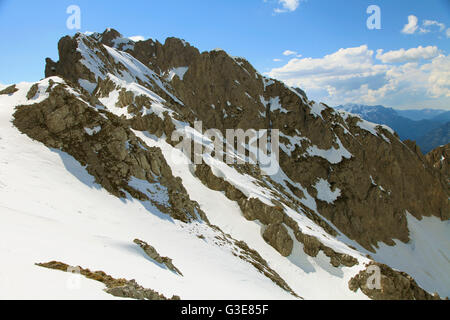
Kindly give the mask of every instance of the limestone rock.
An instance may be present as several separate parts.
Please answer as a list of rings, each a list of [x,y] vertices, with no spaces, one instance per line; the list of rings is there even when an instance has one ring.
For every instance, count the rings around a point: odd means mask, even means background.
[[[370,298],[376,300],[440,300],[439,295],[432,295],[427,292],[418,286],[414,279],[406,273],[393,270],[389,266],[382,264],[373,262],[368,265],[366,269],[362,271],[356,276],[349,281],[349,288],[355,292],[359,289]],[[380,284],[381,288],[376,288],[375,272],[370,267],[376,266],[380,272],[381,277]]]
[[[206,217],[196,203],[191,201],[180,180],[174,177],[159,148],[142,147],[146,144],[136,137],[127,125],[111,113],[104,117],[68,91],[65,85],[59,84],[51,88],[48,99],[38,104],[17,107],[14,117],[14,124],[20,131],[52,148],[60,149],[68,153],[84,165],[89,173],[95,177],[96,181],[112,194],[121,197],[125,197],[124,190],[140,201],[151,201],[149,196],[129,186],[130,179],[134,177],[154,183],[153,177],[158,177],[158,182],[167,188],[169,202],[166,206],[156,203],[160,210],[168,214],[173,218],[186,222],[200,218],[207,221]],[[90,136],[84,128],[100,127],[101,131],[97,134]]]
[[[95,271],[93,272],[88,269],[80,267],[73,267],[64,263],[56,261],[52,261],[47,263],[37,263],[36,265],[41,267],[67,272],[70,270],[79,270],[80,274],[89,279],[95,280],[103,283],[107,287],[104,291],[114,296],[139,300],[168,300],[165,296],[151,289],[148,289],[141,286],[134,280],[116,279],[102,271]],[[180,300],[180,296],[174,296],[169,300]]]
[[[26,96],[27,99],[29,100],[33,98],[36,94],[38,90],[38,86],[37,84],[33,84],[29,91],[28,92]]]
[[[289,235],[287,229],[280,223],[276,224],[271,224],[264,230],[263,235],[264,240],[277,250],[280,254],[286,257],[292,253],[293,245],[293,240]]]
[[[450,144],[448,144],[437,148],[431,151],[425,156],[426,160],[431,166],[433,168],[439,172],[442,176],[447,185],[450,181]],[[450,188],[449,191],[450,193]]]
[[[179,269],[176,268],[173,264],[172,259],[165,257],[160,256],[156,249],[147,243],[141,240],[135,238],[134,243],[135,243],[140,246],[147,255],[149,257],[157,262],[165,265],[168,269],[177,273],[181,276],[182,274]]]
[[[18,90],[15,85],[12,85],[0,91],[0,95],[8,95],[13,94],[18,91]]]

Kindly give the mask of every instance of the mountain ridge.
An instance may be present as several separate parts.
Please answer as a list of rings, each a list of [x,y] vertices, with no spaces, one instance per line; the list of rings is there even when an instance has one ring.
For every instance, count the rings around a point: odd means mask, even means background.
[[[142,204],[147,211],[165,221],[167,216],[180,229],[199,230],[197,237],[216,238],[237,257],[255,267],[259,275],[246,271],[248,275],[270,287],[261,277],[265,276],[280,290],[294,297],[317,298],[321,294],[308,284],[328,276],[330,295],[351,297],[432,299],[432,295],[416,285],[447,295],[444,284],[427,275],[430,266],[411,267],[400,265],[403,252],[395,247],[408,244],[415,235],[410,229],[419,220],[445,223],[449,219],[448,192],[439,170],[434,169],[412,143],[403,143],[389,127],[372,124],[352,114],[337,111],[307,99],[305,95],[275,80],[263,77],[245,59],[232,57],[222,50],[201,53],[180,39],[168,38],[164,44],[150,40],[136,42],[124,39],[117,31],[110,29],[101,34],[62,37],[58,45],[60,61],[46,60],[45,80],[31,85],[21,85],[1,99],[13,110],[13,124],[26,136],[71,157],[83,167],[99,187],[122,201]],[[222,164],[203,154],[196,154],[205,162],[200,165],[176,163],[173,157],[182,157],[183,153],[175,148],[174,132],[186,137],[196,121],[202,121],[204,129],[217,129],[225,138],[227,129],[280,130],[280,168],[277,173],[265,175],[262,167],[248,164]],[[349,287],[349,281],[370,264],[388,262],[389,266],[381,268],[388,295],[380,295],[358,280]],[[193,275],[185,265],[194,263],[184,257],[175,263],[187,278]],[[437,240],[437,248],[419,247],[422,253],[434,254],[443,243]],[[142,282],[142,286],[153,288],[167,296],[183,294],[164,291]],[[444,272],[449,266],[438,262],[432,272]],[[192,284],[177,288],[193,297]],[[400,261],[389,259],[389,250],[400,254]],[[206,147],[206,133],[197,131],[202,137],[200,144]],[[211,263],[210,267],[229,275],[223,269]],[[392,270],[400,267],[413,277]],[[170,247],[173,256],[181,256],[175,249]],[[404,290],[398,286],[406,281],[408,285]],[[239,263],[239,270],[251,270]],[[228,288],[236,284],[231,276]],[[149,242],[144,234],[138,238]],[[210,199],[221,199],[212,203]]]
[[[373,106],[353,104],[335,106],[336,109],[344,110],[358,115],[368,121],[387,125],[394,129],[399,135],[402,140],[415,140],[425,155],[427,153],[443,144],[449,143],[449,141],[446,137],[447,133],[442,134],[449,122],[448,118],[450,114],[450,111],[446,111],[442,110],[440,114],[434,116],[427,119],[413,120],[409,118],[402,116],[403,112],[397,109],[389,108],[379,105]],[[429,136],[433,136],[433,132],[441,132],[440,139],[432,138]]]

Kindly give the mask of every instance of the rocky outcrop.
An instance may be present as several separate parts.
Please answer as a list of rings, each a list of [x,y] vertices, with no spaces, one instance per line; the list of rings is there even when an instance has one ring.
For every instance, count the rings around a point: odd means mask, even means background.
[[[234,245],[240,249],[240,253],[233,253],[241,259],[251,264],[261,273],[271,280],[280,287],[290,293],[295,297],[302,298],[295,292],[291,288],[279,274],[271,268],[258,252],[253,249],[249,248],[245,242],[241,241],[233,241]]]
[[[157,262],[164,265],[170,270],[182,276],[183,275],[180,270],[175,267],[171,259],[167,257],[163,257],[158,253],[156,249],[147,243],[141,240],[135,238],[134,243],[138,245],[139,245],[146,254],[148,257]]]
[[[162,212],[168,214],[173,218],[187,223],[196,220],[204,222],[219,233],[221,229],[209,224],[207,217],[197,204],[190,199],[180,179],[174,177],[159,148],[149,147],[132,132],[129,120],[120,118],[100,107],[96,108],[86,103],[90,99],[79,92],[72,92],[66,84],[57,84],[49,79],[48,88],[49,98],[41,102],[29,105],[18,106],[14,115],[14,125],[23,133],[49,147],[66,152],[78,160],[95,179],[97,183],[117,197],[126,198],[130,196],[142,202],[149,202]],[[249,248],[245,242],[237,241],[223,233],[222,240],[233,249],[236,256],[249,263],[283,289],[297,296],[287,284],[267,263],[257,252]],[[162,257],[147,244],[136,241],[151,258],[163,263],[181,275],[181,271],[176,268],[169,258]],[[113,289],[116,294],[127,292],[133,288]],[[132,183],[137,180],[145,186],[140,188]],[[161,202],[160,198],[167,198],[167,202]],[[159,196],[154,192],[164,192]]]
[[[232,238],[229,234],[225,234],[221,229],[214,225],[209,226],[217,233],[214,238],[214,242],[219,246],[226,246],[232,249],[232,254],[242,260],[252,265],[255,269],[273,282],[278,286],[291,294],[295,297],[301,298],[286,282],[276,271],[269,266],[266,260],[262,258],[260,254],[255,250],[249,247],[246,242],[237,240]],[[196,235],[200,239],[205,239],[204,235]]]
[[[38,91],[38,86],[37,84],[33,84],[30,89],[27,93],[26,98],[29,100],[35,97],[35,96]]]
[[[59,62],[53,62],[50,58],[46,58],[45,75],[46,78],[54,76],[60,76],[72,84],[78,85],[78,79],[89,79],[88,75],[92,73],[82,64],[78,62],[81,60],[81,55],[78,50],[78,44],[76,40],[69,36],[61,38],[58,44]],[[90,77],[93,81],[92,77]]]
[[[425,157],[430,166],[439,172],[442,176],[446,182],[448,187],[450,188],[449,183],[450,185],[450,144],[448,144],[437,148],[429,152]],[[450,189],[448,189],[448,190],[450,194]]]
[[[186,222],[197,219],[208,220],[196,202],[191,201],[179,178],[174,177],[159,148],[150,148],[129,129],[127,123],[111,113],[96,110],[68,91],[64,84],[59,84],[50,89],[49,98],[38,104],[19,106],[14,115],[14,125],[22,132],[30,137],[43,143],[48,147],[58,149],[68,153],[85,166],[88,173],[95,177],[97,183],[101,185],[112,194],[118,197],[126,198],[128,194],[141,201],[150,201],[162,212],[169,214],[172,218]],[[130,184],[131,179],[137,179],[157,188],[159,184],[167,191],[168,203],[155,201],[149,192],[144,189],[139,190]]]
[[[183,40],[169,37],[164,44],[151,40],[136,42],[126,40],[115,30],[109,29],[103,33],[90,36],[79,34],[61,39],[58,46],[60,57],[58,63],[47,59],[46,76],[59,75],[78,93],[69,93],[62,84],[49,86],[49,99],[38,104],[18,107],[14,123],[22,132],[52,148],[62,150],[74,156],[107,191],[121,198],[132,197],[141,201],[149,201],[161,211],[180,221],[208,220],[197,204],[190,199],[180,180],[174,177],[160,150],[146,146],[133,130],[143,131],[174,144],[170,137],[174,130],[184,125],[193,126],[193,121],[202,121],[203,130],[217,128],[225,135],[227,129],[279,129],[281,146],[279,163],[282,171],[277,177],[264,176],[256,165],[231,165],[237,172],[254,180],[255,184],[269,191],[272,196],[272,206],[253,197],[214,174],[208,165],[196,165],[195,174],[208,188],[222,192],[239,206],[245,219],[262,223],[262,238],[284,256],[290,256],[295,240],[302,244],[304,253],[314,258],[322,251],[334,267],[358,265],[356,258],[330,248],[304,226],[300,227],[285,211],[291,209],[321,227],[325,237],[343,235],[373,252],[380,241],[393,246],[395,238],[405,242],[410,241],[406,212],[420,219],[424,216],[434,216],[447,221],[450,217],[448,180],[441,178],[448,167],[440,164],[439,154],[424,157],[413,141],[402,142],[389,128],[368,123],[353,115],[335,111],[325,105],[309,101],[302,89],[292,89],[278,81],[263,77],[244,58],[232,57],[222,50],[201,53]],[[110,51],[112,47],[127,51],[126,57],[150,68],[144,77],[136,77],[127,71],[127,63],[118,61]],[[278,275],[270,270],[261,258],[247,252],[244,258],[286,290],[290,290]],[[132,182],[137,178],[147,186],[161,186],[167,191],[168,201],[158,202],[147,188],[137,188]],[[336,197],[324,198],[316,184],[323,180]],[[110,109],[121,109],[116,116],[99,102],[112,94],[115,99]],[[100,67],[94,68],[81,58],[83,49],[89,53],[83,59],[93,58]],[[156,100],[164,112],[155,113],[153,93],[161,97]],[[35,95],[37,87],[32,87],[26,97],[31,100]],[[150,95],[141,94],[144,88],[152,91]],[[133,91],[134,84],[140,88]]]
[[[263,239],[285,257],[291,254],[293,246],[293,241],[283,224],[289,227],[294,233],[296,240],[303,244],[305,253],[312,257],[316,257],[319,251],[323,251],[325,255],[330,258],[330,263],[335,267],[343,266],[350,267],[358,264],[358,260],[350,255],[339,253],[327,246],[321,243],[316,237],[307,235],[302,232],[296,222],[285,213],[281,205],[270,206],[254,198],[247,199],[243,193],[226,181],[215,176],[207,164],[197,165],[195,174],[205,185],[214,190],[223,191],[230,200],[237,201],[245,218],[251,221],[257,220],[267,227],[263,233]]]
[[[263,235],[264,240],[277,250],[280,254],[286,257],[292,253],[293,245],[293,239],[289,236],[288,231],[280,222],[276,224],[271,224],[264,230]]]
[[[105,292],[117,297],[129,298],[138,300],[180,300],[180,296],[174,296],[170,299],[167,298],[163,295],[151,289],[148,289],[141,286],[134,280],[116,279],[102,271],[93,271],[80,267],[73,267],[61,262],[56,261],[52,261],[47,263],[38,263],[35,265],[42,267],[55,270],[74,273],[75,271],[89,279],[101,282],[106,286]]]
[[[225,129],[279,129],[283,135],[281,141],[290,151],[283,149],[280,155],[281,168],[291,180],[302,185],[310,195],[315,196],[319,213],[334,225],[326,231],[333,232],[334,227],[372,252],[380,241],[393,246],[395,238],[405,242],[410,239],[405,215],[407,210],[417,218],[433,215],[443,220],[450,218],[447,190],[431,169],[424,167],[424,159],[418,152],[400,141],[397,135],[384,127],[367,129],[368,125],[361,125],[362,119],[348,114],[340,114],[327,106],[308,101],[301,91],[289,88],[279,81],[263,77],[244,58],[232,57],[222,50],[201,53],[184,41],[176,38],[168,38],[164,44],[150,40],[137,42],[127,48],[127,52],[155,72],[167,90],[163,90],[150,80],[142,85],[147,86],[153,85],[152,89],[167,100],[167,105],[176,112],[171,116],[191,124],[195,120],[202,120],[204,130],[216,128],[225,133]],[[104,68],[117,75],[125,68],[111,59],[103,45],[114,45],[113,40],[121,36],[116,30],[109,29],[104,33],[89,37],[78,35],[61,39],[59,46],[60,62],[47,61],[46,75],[59,75],[75,83],[80,79],[87,79],[94,83],[99,80],[81,63],[79,54],[75,49],[78,43],[91,48],[104,63]],[[173,123],[153,115],[140,115],[137,101],[124,91],[119,103],[130,108],[134,116],[131,120],[133,128],[166,137],[173,131]],[[333,187],[341,190],[341,196],[332,203],[319,200],[313,186],[318,179],[327,180]],[[311,152],[312,148],[337,155],[345,149],[350,156],[331,161]],[[186,68],[183,77],[166,78],[170,72],[181,67]],[[299,137],[302,143],[291,145],[290,139]],[[168,94],[168,90],[182,102],[182,106]],[[310,216],[320,221],[315,214],[308,210]],[[302,190],[296,189],[299,196],[297,200],[301,199]]]
[[[16,87],[16,85],[12,85],[0,91],[0,95],[9,95],[13,94],[19,90]]]
[[[350,255],[342,253],[337,252],[331,248],[321,243],[316,237],[302,233],[298,228],[296,229],[295,236],[298,241],[303,244],[304,252],[308,255],[312,257],[316,257],[321,250],[326,256],[330,258],[330,264],[336,268],[341,266],[352,267],[359,264],[358,260]]]
[[[397,271],[392,269],[388,266],[383,264],[373,262],[368,265],[366,269],[361,272],[349,281],[349,288],[353,291],[361,290],[365,294],[372,299],[377,300],[440,300],[440,296],[436,294],[432,295],[427,292],[418,286],[414,279],[406,273]],[[377,289],[376,278],[378,270],[380,275],[379,284],[381,286]]]
[[[163,44],[149,40],[138,43],[129,53],[153,70],[159,70],[161,75],[176,67],[188,67],[183,79],[174,77],[170,84],[175,94],[183,101],[185,108],[177,111],[187,121],[202,120],[204,129],[217,128],[223,131],[230,128],[253,129],[279,129],[283,135],[291,137],[299,135],[303,138],[301,145],[294,146],[291,153],[281,152],[280,163],[283,170],[291,179],[305,187],[310,195],[317,194],[312,185],[320,178],[325,179],[343,192],[334,204],[317,200],[318,211],[342,232],[368,249],[373,251],[379,241],[393,245],[393,238],[408,242],[409,236],[405,214],[406,210],[417,217],[433,215],[445,220],[450,218],[450,211],[446,193],[442,189],[442,185],[432,172],[423,167],[423,160],[418,153],[403,144],[394,133],[383,127],[378,127],[375,134],[362,127],[360,118],[348,115],[344,118],[332,109],[322,105],[320,114],[311,111],[316,104],[308,101],[302,92],[292,90],[276,80],[263,78],[244,58],[232,57],[222,50],[201,53],[182,40],[171,38]],[[333,164],[320,156],[308,156],[308,149],[313,146],[323,150],[338,149],[340,142],[352,157]],[[417,184],[418,179],[423,183]],[[275,108],[279,104],[282,108]]]

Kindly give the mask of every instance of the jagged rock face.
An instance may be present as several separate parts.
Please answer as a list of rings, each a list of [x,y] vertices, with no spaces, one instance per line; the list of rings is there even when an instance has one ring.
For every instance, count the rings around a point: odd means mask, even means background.
[[[432,167],[440,172],[448,185],[450,176],[450,144],[448,144],[437,148],[429,152],[425,157],[428,162]]]
[[[138,300],[180,300],[180,296],[174,296],[170,299],[167,298],[163,295],[151,289],[148,289],[141,286],[134,280],[116,279],[102,271],[95,271],[93,272],[88,269],[80,267],[73,267],[61,262],[56,261],[52,261],[47,263],[38,263],[35,265],[45,268],[67,272],[71,272],[68,270],[78,270],[80,274],[86,277],[103,283],[106,287],[104,291],[114,296],[118,297],[129,298]]]
[[[293,245],[293,239],[289,236],[288,231],[282,224],[278,223],[279,224],[272,224],[268,226],[265,230],[263,234],[263,238],[271,245],[281,254],[286,257],[292,253]]]
[[[304,96],[277,81],[264,78],[244,59],[231,57],[223,51],[200,52],[182,40],[170,38],[163,44],[149,40],[137,43],[126,51],[160,75],[161,79],[168,82],[167,88],[182,102],[183,107],[173,101],[173,108],[181,119],[190,123],[197,119],[202,121],[204,130],[216,128],[225,133],[226,129],[236,128],[249,129],[278,129],[282,132],[281,143],[285,146],[280,155],[280,165],[289,178],[305,187],[308,193],[316,197],[318,211],[328,219],[342,232],[371,251],[380,241],[392,245],[395,238],[407,242],[409,238],[405,210],[417,217],[433,215],[445,220],[450,217],[447,192],[429,166],[424,164],[424,159],[420,152],[401,142],[394,133],[382,127],[367,129],[362,119],[346,114],[339,114],[331,109],[306,100]],[[153,130],[159,137],[164,133],[167,137],[174,129],[153,116],[137,116],[133,118],[135,128]],[[341,190],[340,195],[332,204],[317,198],[317,190],[313,187],[319,179],[327,180],[332,187]],[[73,62],[74,58],[66,59],[69,45],[60,45],[61,63],[68,60]],[[183,67],[187,68],[182,76],[167,77],[170,71]],[[102,44],[111,44],[111,30],[101,37],[97,36]],[[77,67],[68,74],[63,67],[60,76],[77,78]],[[312,152],[310,148],[328,151],[335,156],[331,158]],[[301,142],[296,145],[292,145],[292,137],[298,137]]]
[[[430,168],[424,168],[421,154],[407,147],[391,132],[379,126],[371,133],[361,127],[361,119],[347,115],[343,117],[327,107],[306,101],[304,97],[277,81],[265,79],[244,59],[231,57],[221,50],[201,53],[182,40],[170,38],[163,44],[149,40],[136,43],[126,51],[151,69],[158,71],[162,80],[171,70],[182,67],[187,69],[182,77],[174,75],[166,87],[185,105],[181,106],[171,99],[171,105],[181,119],[191,123],[194,119],[203,121],[203,129],[218,128],[224,133],[227,128],[279,129],[282,134],[281,143],[290,148],[288,152],[283,151],[280,155],[280,167],[292,180],[304,186],[309,194],[318,195],[314,187],[318,179],[324,179],[341,191],[341,196],[332,203],[317,200],[317,209],[342,232],[368,249],[372,249],[380,241],[393,245],[392,239],[409,240],[405,210],[417,217],[432,215],[445,219],[450,218],[447,196],[440,181],[432,173]],[[97,97],[105,96],[110,89],[100,94],[104,83],[85,67],[76,48],[78,43],[83,43],[98,53],[106,68],[113,73],[125,68],[112,59],[103,45],[113,45],[114,37],[121,36],[115,31],[108,30],[104,34],[91,37],[62,38],[59,44],[60,60],[57,64],[47,61],[46,76],[57,74],[76,83],[82,78],[97,83]],[[134,111],[133,127],[168,137],[174,129],[166,119],[162,121],[153,115],[138,116]],[[133,101],[133,94],[122,90],[119,99],[118,107],[135,106],[138,111],[144,105]],[[312,154],[311,148],[349,153],[332,160]],[[286,137],[301,137],[301,143],[294,145]],[[167,97],[160,87],[157,92]],[[47,72],[53,68],[55,73]]]
[[[25,134],[51,148],[59,149],[70,154],[82,164],[86,166],[87,171],[96,178],[96,181],[112,194],[126,199],[127,194],[141,201],[150,201],[162,211],[170,215],[174,218],[186,222],[200,218],[206,219],[197,204],[191,201],[179,179],[173,177],[172,173],[159,149],[147,147],[143,141],[136,137],[126,124],[117,117],[109,113],[101,114],[68,91],[64,84],[49,84],[49,98],[41,103],[29,106],[19,106],[14,116],[14,125]],[[152,199],[152,195],[159,192],[166,193],[167,200],[158,202]],[[139,188],[138,181],[146,187]]]
[[[50,58],[46,58],[45,77],[50,77],[58,75],[61,76],[68,81],[75,83],[77,83],[79,78],[85,78],[82,76],[88,72],[87,68],[82,64],[78,63],[81,58],[81,54],[77,51],[78,47],[78,43],[71,38],[71,37],[67,36],[61,39],[58,44],[58,51],[60,59],[57,63],[53,62]]]
[[[366,269],[362,271],[356,276],[349,281],[349,288],[354,291],[360,289],[371,298],[375,300],[440,300],[439,294],[431,295],[417,285],[417,283],[406,273],[393,270],[384,264],[372,263]],[[374,271],[369,268],[374,266],[379,268],[381,277],[380,280],[381,289],[377,289],[375,285],[375,279],[371,279],[374,275]],[[374,287],[369,287],[370,284]]]
[[[6,95],[13,94],[18,91],[18,90],[15,85],[12,85],[0,91],[0,95]]]
[[[135,238],[134,243],[140,246],[144,251],[148,257],[154,260],[159,263],[163,264],[170,270],[179,274],[180,275],[182,275],[181,271],[177,268],[174,265],[171,258],[166,257],[162,257],[156,250],[156,249],[147,243],[141,240]]]
[[[140,61],[146,61],[144,63],[153,66],[159,74],[162,74],[168,71],[172,68],[182,67],[190,65],[200,54],[197,48],[191,46],[187,43],[177,38],[167,38],[164,45],[157,41],[149,40],[136,43],[135,48],[130,52]]]
[[[211,189],[224,192],[228,198],[237,202],[241,209],[243,216],[248,220],[253,221],[257,220],[264,225],[267,226],[263,232],[263,236],[264,240],[278,251],[282,256],[288,256],[292,253],[293,245],[293,240],[288,231],[284,225],[288,226],[293,232],[296,240],[303,245],[303,249],[306,254],[312,257],[316,257],[321,250],[326,256],[330,258],[330,263],[335,267],[344,266],[351,267],[358,264],[358,260],[347,254],[339,253],[327,246],[321,243],[316,237],[303,233],[296,222],[283,211],[281,203],[274,207],[268,205],[255,198],[247,199],[244,194],[229,183],[215,176],[207,165],[198,165],[196,169],[196,176],[206,185]],[[333,229],[322,219],[316,216],[309,217],[331,234],[336,235]],[[298,210],[307,210],[306,207]]]
[[[160,211],[181,222],[203,221],[213,228],[198,203],[192,201],[180,178],[175,177],[161,148],[146,146],[145,137],[166,142],[173,147],[172,134],[193,125],[193,121],[202,121],[203,130],[218,128],[225,137],[226,129],[263,129],[280,131],[280,172],[266,176],[257,165],[228,165],[229,172],[245,179],[261,192],[254,195],[209,163],[192,166],[192,174],[210,190],[219,191],[236,204],[244,219],[259,222],[261,237],[283,257],[292,256],[295,243],[302,244],[304,253],[313,258],[323,253],[334,268],[350,268],[365,260],[348,243],[336,245],[336,237],[345,235],[372,252],[381,241],[393,246],[395,238],[407,243],[409,239],[406,211],[418,218],[432,215],[444,220],[449,220],[448,187],[440,174],[412,142],[401,142],[389,128],[374,125],[354,116],[308,100],[303,91],[291,89],[279,81],[263,77],[245,59],[233,57],[221,50],[202,53],[182,40],[170,38],[163,44],[151,40],[135,42],[122,37],[117,31],[110,29],[101,34],[83,35],[62,38],[58,45],[60,59],[57,63],[47,59],[46,76],[61,76],[67,83],[49,83],[48,98],[38,104],[18,106],[14,116],[14,124],[20,131],[52,148],[66,152],[79,161],[101,186],[117,197],[135,199],[153,204]],[[233,254],[250,263],[279,286],[293,295],[298,296],[277,272],[269,268],[267,262],[244,242],[233,240],[224,233],[223,240],[238,248]],[[415,285],[402,287],[401,297],[426,299],[427,295],[419,294]],[[144,242],[136,241],[152,259],[166,260]],[[373,293],[364,290],[360,280],[350,288],[360,288],[368,297],[377,298]],[[32,99],[40,89],[33,85],[25,97]],[[118,288],[117,296],[131,294],[127,288]],[[14,94],[16,88],[7,88],[6,94]],[[387,287],[398,288],[395,281]],[[387,266],[385,272],[396,273]],[[397,297],[393,294],[382,297]]]

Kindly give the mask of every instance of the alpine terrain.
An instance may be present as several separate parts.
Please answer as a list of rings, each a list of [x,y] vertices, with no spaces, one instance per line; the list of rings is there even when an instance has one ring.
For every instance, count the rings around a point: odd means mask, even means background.
[[[381,106],[372,106],[353,104],[347,104],[334,107],[337,109],[349,112],[358,115],[365,120],[376,123],[387,125],[395,130],[402,140],[412,140],[416,141],[422,152],[426,154],[432,150],[443,145],[450,143],[450,111],[429,109],[419,110],[398,110]]]
[[[151,40],[134,42],[111,28],[102,33],[84,34],[63,37],[58,43],[59,61],[46,60],[45,79],[35,83],[18,83],[0,89],[0,279],[0,298],[93,299],[444,299],[450,295],[450,209],[449,204],[448,149],[444,147],[425,157],[413,141],[404,141],[389,127],[368,122],[356,115],[308,100],[304,92],[262,75],[244,58],[231,56],[219,49],[203,53],[182,39],[169,38],[163,43]],[[258,132],[256,138],[265,137],[270,148],[270,166],[263,165],[264,157],[256,154],[252,135],[240,140],[229,134],[231,129],[239,133]],[[225,143],[223,150],[214,147]]]

